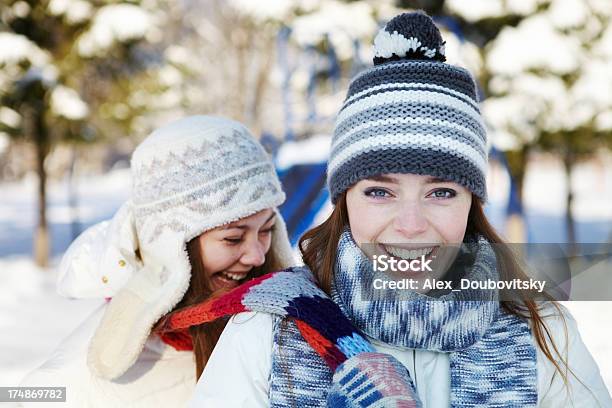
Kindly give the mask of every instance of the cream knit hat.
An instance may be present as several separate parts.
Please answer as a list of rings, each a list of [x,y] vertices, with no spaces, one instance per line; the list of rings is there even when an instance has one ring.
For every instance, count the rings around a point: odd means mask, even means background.
[[[105,264],[120,265],[123,273],[131,273],[131,277],[112,297],[104,316],[91,341],[88,357],[88,365],[95,375],[112,380],[123,374],[137,359],[155,323],[181,300],[189,286],[191,268],[186,250],[186,243],[206,231],[251,215],[262,210],[279,206],[285,199],[272,162],[263,148],[243,125],[231,120],[205,116],[193,116],[174,122],[155,131],[137,147],[132,157],[131,166],[133,181],[132,199],[117,213],[120,219],[114,229],[120,235],[112,241],[119,247],[109,252],[118,258],[115,263],[104,258]],[[279,215],[273,232],[272,245],[283,267],[291,266],[294,262],[284,223]]]

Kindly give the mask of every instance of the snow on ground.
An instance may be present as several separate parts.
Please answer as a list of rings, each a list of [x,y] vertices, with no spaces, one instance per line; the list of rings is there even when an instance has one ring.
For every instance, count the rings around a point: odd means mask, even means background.
[[[610,341],[612,337],[612,302],[582,301],[561,302],[568,308],[575,319],[582,339],[598,365],[603,379],[610,393],[612,393],[612,345]]]
[[[0,334],[0,386],[13,386],[18,384],[24,375],[41,364],[59,343],[99,304],[99,300],[71,300],[62,298],[55,293],[56,265],[71,240],[71,223],[74,218],[67,200],[68,181],[49,182],[49,218],[53,257],[52,266],[45,270],[38,269],[31,261],[31,232],[34,228],[36,212],[35,201],[36,181],[32,178],[27,178],[21,183],[0,184]],[[526,183],[528,219],[531,237],[538,242],[554,242],[563,236],[563,179],[555,163],[539,160],[530,166],[531,172]],[[580,166],[576,171],[578,238],[583,242],[608,242],[612,229],[612,217],[609,204],[612,200],[612,166],[607,162],[602,166],[596,163]],[[81,231],[94,223],[110,217],[127,198],[130,190],[130,175],[128,169],[120,169],[101,176],[87,176],[78,181],[78,218]],[[607,386],[612,390],[612,317],[612,302],[571,302],[566,304],[576,318],[584,341],[598,363]],[[503,217],[504,188],[491,190],[491,206],[488,211],[494,223],[500,227]],[[490,174],[497,187],[507,185],[507,181],[498,170]]]
[[[52,268],[44,270],[36,267],[29,257],[16,256],[0,258],[0,333],[0,386],[16,386],[27,373],[42,364],[50,354],[72,330],[101,304],[104,300],[72,300],[60,297],[55,291],[56,271]]]
[[[0,334],[0,386],[15,386],[31,370],[39,366],[63,339],[100,304],[101,300],[73,300],[60,297],[55,290],[57,272],[55,268],[72,239],[72,221],[76,218],[67,202],[68,181],[50,182],[48,190],[49,198],[48,216],[52,243],[52,259],[50,269],[40,269],[33,264],[30,255],[32,251],[31,232],[34,228],[36,217],[35,193],[37,182],[32,176],[19,183],[5,183],[0,186]],[[103,176],[85,177],[77,183],[76,189],[79,198],[77,218],[79,231],[110,216],[129,195],[131,180],[129,170],[119,169]]]

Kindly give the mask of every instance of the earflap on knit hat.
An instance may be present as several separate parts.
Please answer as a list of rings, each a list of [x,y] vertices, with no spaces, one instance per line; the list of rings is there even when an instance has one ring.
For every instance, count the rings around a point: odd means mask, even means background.
[[[396,16],[386,24],[384,28],[379,31],[374,41],[374,65],[397,60],[429,60],[446,61],[445,52],[445,43],[438,29],[431,18],[423,12],[417,11]]]
[[[191,267],[186,249],[187,242],[205,232],[264,210],[278,207],[285,199],[272,161],[263,148],[242,124],[228,119],[205,116],[192,116],[173,122],[154,131],[134,152],[131,163],[133,186],[132,196],[136,234],[143,266],[112,299],[91,341],[88,357],[88,364],[93,373],[103,378],[114,379],[125,373],[137,359],[155,323],[178,304],[189,287]],[[281,242],[286,235],[278,222],[278,234],[274,234],[275,246],[282,262],[290,263],[288,242]]]
[[[137,360],[148,338],[151,328],[162,315],[169,312],[185,293],[189,284],[190,266],[185,247],[185,243],[181,242],[181,236],[166,229],[161,235],[154,249],[167,257],[168,261],[163,263],[146,264],[134,273],[129,280],[111,300],[107,306],[104,314],[89,344],[87,363],[92,373],[99,377],[107,379],[116,379],[125,373]],[[163,295],[168,293],[174,294],[172,298]]]

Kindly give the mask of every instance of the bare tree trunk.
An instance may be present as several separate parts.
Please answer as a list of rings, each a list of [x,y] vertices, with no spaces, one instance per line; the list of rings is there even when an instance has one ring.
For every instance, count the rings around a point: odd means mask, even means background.
[[[258,71],[257,73],[251,100],[248,103],[247,117],[249,122],[252,123],[252,129],[258,134],[260,134],[262,130],[261,117],[261,104],[269,83],[270,70],[274,60],[272,57],[272,47],[268,47],[264,49],[262,58],[264,62],[260,62],[257,66]]]
[[[563,159],[567,184],[566,207],[565,217],[566,225],[567,239],[570,249],[570,256],[574,255],[576,251],[576,239],[575,224],[572,211],[573,199],[574,200],[571,182],[571,174],[575,161],[575,157],[571,149],[566,149]]]
[[[79,219],[78,202],[77,181],[75,176],[78,153],[77,147],[73,145],[71,153],[71,164],[68,171],[68,199],[71,216],[71,229],[72,241],[77,238],[81,231]]]
[[[246,28],[238,26],[234,28],[233,38],[235,43],[234,45],[236,50],[236,62],[237,76],[235,79],[238,91],[235,96],[237,102],[235,115],[237,120],[246,124],[250,128],[253,124],[246,121],[245,112],[247,111],[246,106],[246,97],[250,69],[248,60],[249,58],[249,34]]]
[[[45,267],[48,265],[50,250],[50,245],[48,227],[46,213],[46,204],[47,200],[46,191],[46,183],[47,175],[44,163],[49,151],[49,145],[47,129],[45,127],[42,109],[38,109],[34,106],[24,107],[24,123],[26,136],[34,142],[36,157],[36,172],[39,180],[37,193],[38,203],[38,223],[34,235],[34,260],[38,266]]]
[[[511,194],[511,202],[507,211],[508,217],[506,221],[506,237],[510,242],[523,243],[528,241],[525,216],[523,204],[523,188],[530,147],[529,145],[523,145],[519,150],[506,152],[506,157],[514,186],[514,190]]]

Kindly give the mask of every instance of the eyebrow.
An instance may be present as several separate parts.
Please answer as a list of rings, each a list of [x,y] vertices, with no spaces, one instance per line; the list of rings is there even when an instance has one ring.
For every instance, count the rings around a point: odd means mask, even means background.
[[[399,184],[399,180],[397,178],[384,175],[374,175],[376,176],[369,177],[367,180],[375,181],[380,182],[385,182],[390,183]]]
[[[400,183],[398,179],[394,177],[383,175],[377,175],[375,176],[369,177],[367,180],[375,181],[380,182],[384,182],[398,184]],[[428,176],[425,181],[426,185],[427,184],[449,182],[451,181],[447,180],[437,177],[432,176]]]
[[[425,182],[428,184],[437,183],[443,183],[452,182],[450,181],[439,177],[435,177],[431,176],[427,178]]]
[[[230,225],[232,224],[228,225],[223,228],[224,230],[233,229],[240,229],[244,230],[250,228],[246,225]],[[273,212],[271,216],[265,221],[263,225],[267,224],[270,221],[276,216],[276,212]]]

